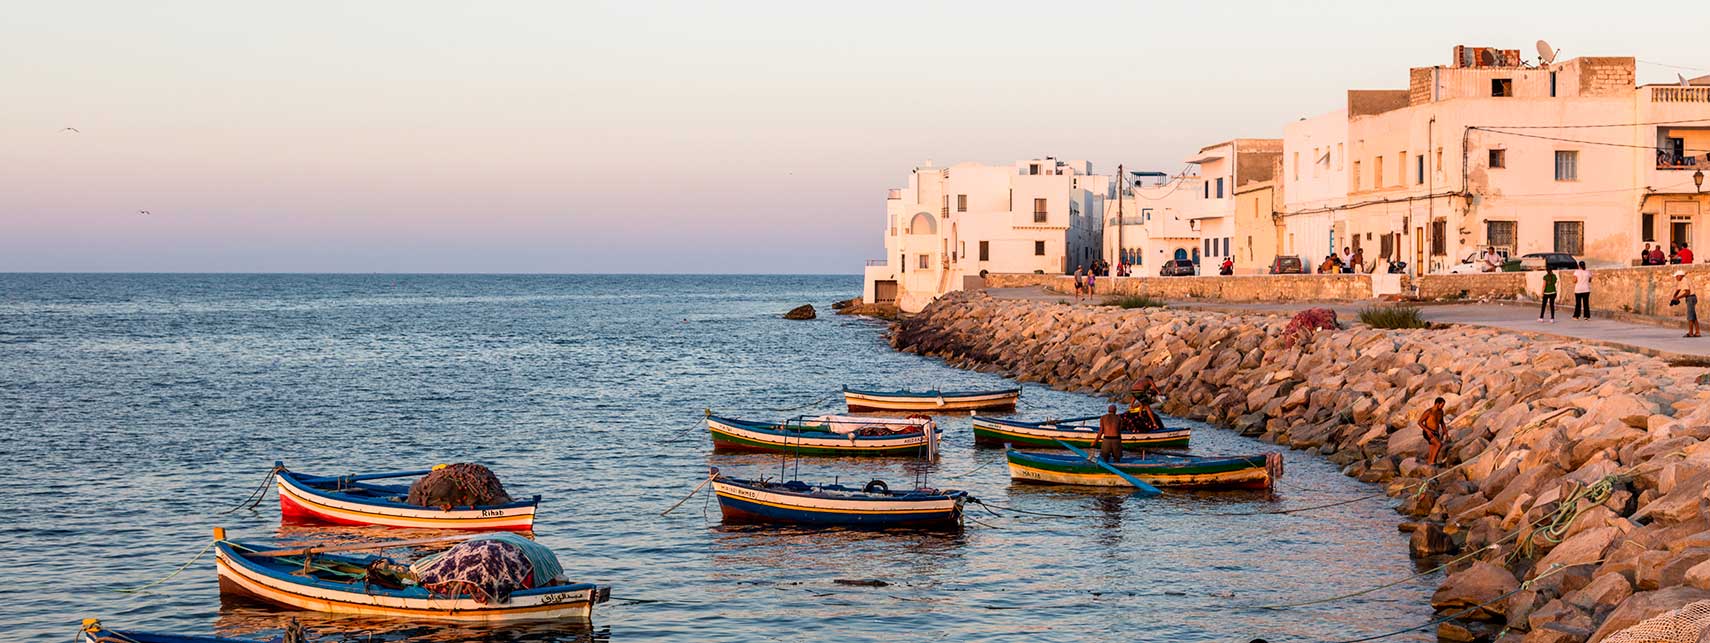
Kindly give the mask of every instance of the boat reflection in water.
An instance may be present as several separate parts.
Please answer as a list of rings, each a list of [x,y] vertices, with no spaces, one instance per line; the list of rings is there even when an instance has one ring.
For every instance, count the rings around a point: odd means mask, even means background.
[[[350,616],[276,608],[261,602],[222,594],[220,611],[214,626],[217,636],[263,640],[278,637],[292,618],[305,627],[308,641],[336,641],[341,643],[420,642],[461,643],[473,641],[502,641],[520,643],[603,643],[612,640],[609,626],[591,626],[585,623],[543,621],[496,624],[449,622],[426,622],[396,619]]]

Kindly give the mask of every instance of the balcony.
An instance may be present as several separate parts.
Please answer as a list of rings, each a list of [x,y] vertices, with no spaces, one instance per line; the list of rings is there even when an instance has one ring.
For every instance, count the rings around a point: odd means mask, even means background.
[[[1651,102],[1656,103],[1710,103],[1710,86],[1695,86],[1691,87],[1671,86],[1652,86],[1651,91]]]
[[[1658,127],[1656,131],[1656,170],[1695,170],[1710,169],[1710,128],[1702,127]],[[1675,89],[1698,89],[1698,88],[1676,88]]]
[[[864,262],[867,267],[884,267],[888,265],[888,259],[869,259]]]

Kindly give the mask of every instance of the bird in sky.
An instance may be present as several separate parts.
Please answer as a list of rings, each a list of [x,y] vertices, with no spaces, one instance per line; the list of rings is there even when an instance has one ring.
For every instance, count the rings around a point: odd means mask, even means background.
[[[144,215],[148,215],[152,213],[148,210],[138,210],[138,214]]]
[[[80,133],[79,129],[72,127],[67,127],[59,131],[63,132],[68,131],[74,133]]]

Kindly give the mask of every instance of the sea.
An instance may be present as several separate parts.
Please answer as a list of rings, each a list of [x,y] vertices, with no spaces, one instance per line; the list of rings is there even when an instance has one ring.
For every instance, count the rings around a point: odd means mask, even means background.
[[[1121,490],[1012,484],[1000,448],[975,447],[967,415],[939,418],[947,432],[939,460],[713,454],[703,419],[708,411],[752,420],[841,412],[840,386],[965,389],[1015,386],[1014,381],[891,350],[882,321],[831,314],[830,304],[860,293],[856,276],[149,274],[0,274],[0,641],[65,642],[88,617],[115,628],[267,640],[296,619],[315,641],[1134,641],[1345,641],[1389,634],[1388,641],[1435,641],[1429,598],[1440,577],[1416,575],[1391,501],[1313,453],[1292,451],[1189,420],[1167,419],[1194,428],[1192,451],[1209,455],[1283,451],[1287,472],[1274,492],[1171,493],[1145,499]],[[384,529],[282,526],[276,496],[250,501],[276,460],[297,471],[326,475],[422,469],[438,463],[479,462],[494,469],[514,497],[543,496],[535,539],[553,548],[571,580],[611,585],[612,601],[595,608],[591,623],[454,624],[291,611],[220,595],[209,545],[216,526],[234,539],[278,544],[388,538]],[[964,489],[998,510],[970,507],[964,529],[944,531],[867,531],[789,526],[724,525],[708,491],[690,496],[712,465],[731,475]],[[1101,398],[1025,384],[1016,418],[1091,416],[1104,407]],[[815,321],[785,321],[780,314],[803,303],[820,309]]]

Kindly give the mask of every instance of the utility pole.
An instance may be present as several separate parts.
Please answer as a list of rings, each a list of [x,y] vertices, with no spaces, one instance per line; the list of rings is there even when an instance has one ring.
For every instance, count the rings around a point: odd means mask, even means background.
[[[1126,175],[1122,164],[1118,165],[1118,193],[1116,197],[1118,201],[1118,216],[1117,225],[1118,229],[1117,268],[1118,275],[1122,273],[1126,267],[1125,247],[1123,241],[1124,214],[1122,193]]]

